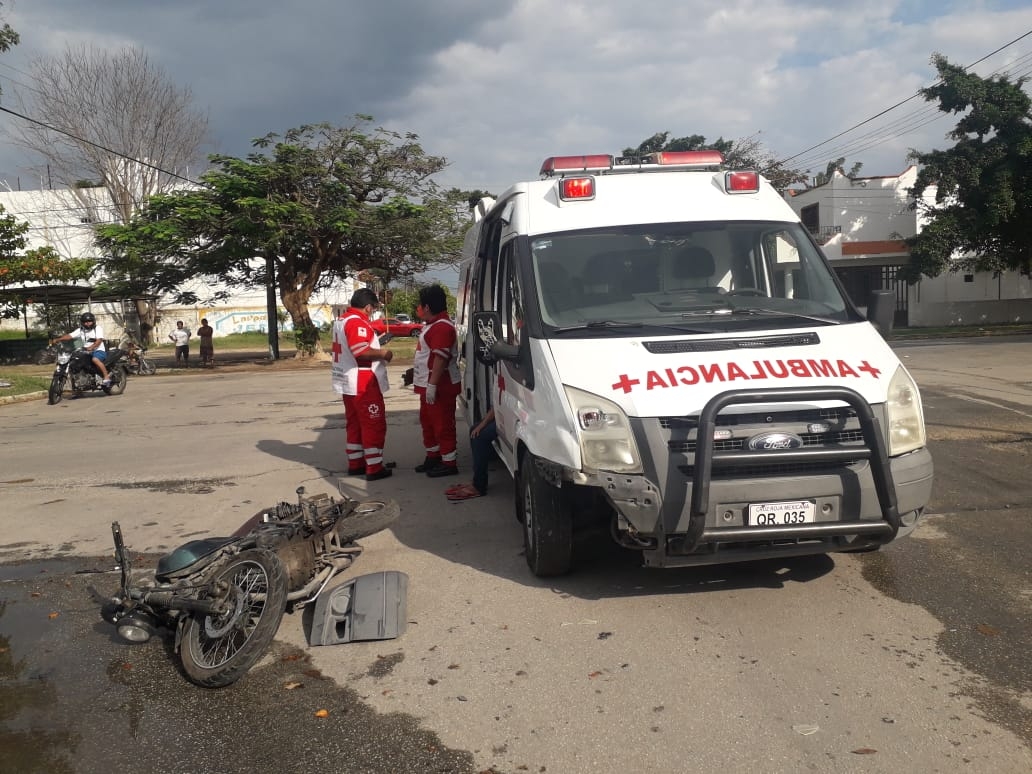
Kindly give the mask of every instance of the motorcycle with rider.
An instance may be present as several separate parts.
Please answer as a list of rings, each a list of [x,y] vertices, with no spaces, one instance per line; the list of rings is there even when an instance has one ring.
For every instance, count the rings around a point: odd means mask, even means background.
[[[118,347],[108,350],[103,331],[97,323],[93,313],[88,312],[81,314],[79,328],[51,340],[51,346],[64,341],[81,340],[83,345],[72,352],[62,351],[57,355],[55,369],[48,394],[49,403],[53,405],[61,401],[66,384],[70,380],[73,391],[78,394],[84,391],[100,389],[106,394],[121,394],[126,387],[127,373],[120,361],[123,353]]]

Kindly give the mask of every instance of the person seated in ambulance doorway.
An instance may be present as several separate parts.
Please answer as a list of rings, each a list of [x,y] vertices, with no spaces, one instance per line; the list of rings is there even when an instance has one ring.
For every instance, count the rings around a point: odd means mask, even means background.
[[[393,358],[393,351],[381,345],[377,335],[370,325],[370,317],[380,306],[376,293],[367,288],[361,288],[352,295],[349,307],[333,325],[332,340],[333,361],[331,365],[331,378],[334,391],[341,395],[345,408],[348,475],[364,475],[367,481],[379,480],[393,475],[389,464],[384,464],[383,453],[387,426],[384,393],[389,389],[386,366]]]
[[[456,401],[461,389],[461,379],[458,367],[458,339],[455,327],[447,312],[447,295],[441,286],[436,284],[420,289],[417,313],[426,323],[419,335],[413,363],[413,390],[420,395],[420,410],[419,415],[425,451],[425,460],[414,469],[432,478],[458,474],[456,445]]]

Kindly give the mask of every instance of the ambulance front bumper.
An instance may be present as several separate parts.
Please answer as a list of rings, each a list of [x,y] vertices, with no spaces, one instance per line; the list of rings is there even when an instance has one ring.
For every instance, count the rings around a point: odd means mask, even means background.
[[[713,564],[779,556],[861,549],[887,543],[913,530],[931,496],[933,464],[927,448],[889,459],[877,415],[859,394],[845,388],[734,391],[714,397],[699,415],[694,459],[684,465],[666,451],[668,438],[651,444],[653,465],[641,476],[602,474],[596,481],[617,513],[617,529],[628,545],[643,548],[646,566]],[[797,404],[818,400],[841,400],[851,408],[862,442],[842,446],[770,451],[717,451],[712,442],[716,417],[726,405],[780,402]],[[759,524],[755,515],[763,503],[784,506],[798,502],[805,510],[805,524]],[[801,472],[755,475],[749,471],[772,468],[791,471],[812,468],[814,473]]]

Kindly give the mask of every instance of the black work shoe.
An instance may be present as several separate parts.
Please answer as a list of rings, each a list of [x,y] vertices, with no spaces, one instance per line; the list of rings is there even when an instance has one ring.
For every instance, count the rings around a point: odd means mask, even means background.
[[[393,472],[391,469],[384,468],[379,471],[374,473],[367,473],[365,476],[366,481],[374,481],[384,479],[392,476]]]
[[[432,469],[442,465],[443,464],[440,457],[434,457],[426,456],[423,462],[415,467],[415,472],[420,473],[425,473]]]
[[[452,475],[457,475],[459,471],[457,465],[450,465],[441,463],[442,464],[426,471],[426,475],[431,478],[435,478]]]

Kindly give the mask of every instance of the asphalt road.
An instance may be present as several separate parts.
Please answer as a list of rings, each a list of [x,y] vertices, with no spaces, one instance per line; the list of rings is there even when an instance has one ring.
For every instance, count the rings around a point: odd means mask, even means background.
[[[38,402],[0,406],[0,500],[5,534],[0,546],[0,708],[0,771],[328,771],[667,772],[671,771],[1022,772],[1032,770],[1032,686],[1027,665],[1032,642],[1028,463],[1032,405],[1028,337],[897,345],[922,387],[937,472],[932,514],[913,536],[878,553],[715,568],[645,571],[611,550],[585,556],[576,574],[546,583],[527,572],[507,475],[495,470],[489,496],[452,505],[442,497],[446,484],[410,472],[421,459],[415,397],[401,388],[389,393],[388,455],[399,463],[395,477],[370,484],[348,480],[357,492],[390,493],[403,507],[396,527],[367,539],[353,573],[395,568],[409,574],[408,629],[399,640],[307,647],[299,616],[285,617],[272,653],[234,687],[212,693],[186,684],[160,640],[134,647],[115,642],[86,589],[110,587],[110,521],[118,519],[134,552],[158,553],[196,536],[229,532],[259,508],[292,497],[297,485],[332,492],[344,463],[343,417],[324,370],[176,374],[133,379],[123,397],[88,397],[54,407]]]

